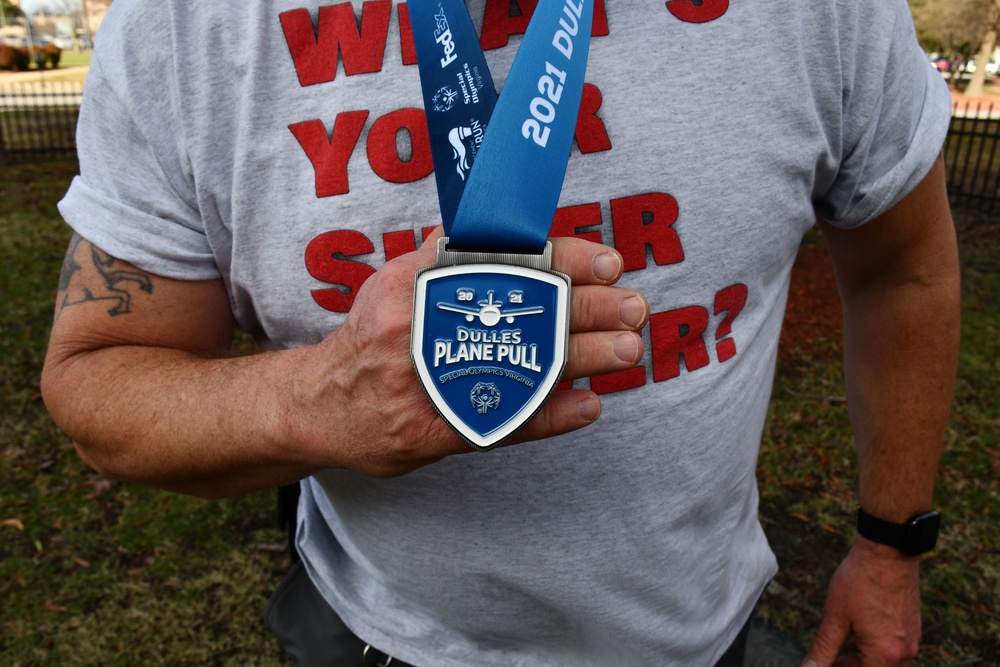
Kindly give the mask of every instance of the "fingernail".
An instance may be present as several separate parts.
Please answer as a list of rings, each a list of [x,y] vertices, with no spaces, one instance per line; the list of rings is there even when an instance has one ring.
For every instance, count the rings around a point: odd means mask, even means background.
[[[814,660],[810,659],[803,663],[801,667],[818,667],[818,663]]]
[[[601,413],[601,405],[599,400],[595,398],[587,398],[579,403],[579,413],[580,417],[589,422],[597,421]]]
[[[623,361],[633,364],[637,361],[638,353],[638,348],[637,337],[633,334],[623,334],[616,337],[613,341],[613,349],[616,356]]]
[[[604,282],[608,282],[617,278],[621,270],[621,261],[617,253],[611,252],[607,252],[595,257],[592,262],[593,273],[596,278]]]
[[[627,326],[634,328],[639,326],[645,317],[646,313],[646,307],[644,302],[640,297],[632,296],[621,301],[618,309],[620,321]]]

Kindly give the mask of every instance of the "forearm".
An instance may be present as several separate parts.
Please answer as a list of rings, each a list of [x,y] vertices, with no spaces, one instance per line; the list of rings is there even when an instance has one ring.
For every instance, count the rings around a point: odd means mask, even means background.
[[[956,236],[946,194],[943,163],[940,158],[917,188],[881,218],[855,230],[838,230],[823,224],[823,231],[836,268],[844,309],[845,370],[851,418],[859,455],[859,501],[867,512],[898,523],[932,507],[933,482],[948,418],[957,366],[960,325],[960,276]]]
[[[885,519],[900,522],[932,507],[933,484],[950,407],[957,362],[959,319],[957,271],[945,271],[935,275],[907,278],[905,282],[873,285],[845,299],[845,370],[852,425],[855,433],[859,459],[859,502],[868,512]]]
[[[205,496],[232,495],[297,480],[313,472],[318,464],[283,438],[281,379],[290,359],[301,351],[262,354],[237,358],[209,359],[175,349],[135,346],[116,346],[80,353],[47,367],[43,391],[54,418],[74,441],[84,461],[107,476]]]

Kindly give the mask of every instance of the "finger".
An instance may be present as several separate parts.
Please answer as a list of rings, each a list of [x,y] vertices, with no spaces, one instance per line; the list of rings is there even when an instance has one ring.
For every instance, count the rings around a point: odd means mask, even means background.
[[[570,432],[586,426],[597,420],[601,413],[601,401],[594,392],[582,389],[554,392],[540,411],[512,440],[511,444],[541,439]]]
[[[379,272],[384,280],[388,280],[410,285],[407,289],[411,289],[416,271],[434,265],[437,260],[437,240],[443,236],[443,229],[439,224],[417,248],[416,251],[402,254],[387,262]]]
[[[850,634],[850,626],[846,619],[836,616],[825,614],[806,657],[802,663],[802,667],[829,667],[833,665]]]
[[[569,276],[574,285],[611,285],[618,281],[623,271],[623,261],[619,253],[612,248],[577,238],[550,238],[553,245],[553,255],[552,268]],[[439,226],[424,240],[417,252],[436,252],[437,240],[444,235],[443,226]]]
[[[647,323],[649,312],[649,304],[641,294],[629,289],[587,285],[573,288],[571,296],[571,316],[570,329],[572,333],[588,331],[608,331],[639,330]]]
[[[443,225],[438,225],[423,241],[418,247],[415,253],[409,253],[410,257],[419,264],[420,267],[436,264],[438,239],[444,236]],[[403,255],[404,258],[409,255]]]
[[[633,367],[641,360],[643,352],[643,342],[640,335],[632,331],[616,332],[601,331],[574,334],[570,336],[568,362],[562,376],[563,381],[626,370]]]
[[[550,238],[553,245],[553,269],[568,275],[574,285],[612,285],[621,277],[623,270],[623,261],[620,254],[612,248],[577,238]]]
[[[420,248],[423,250],[424,246],[431,249],[436,249],[437,241],[438,239],[443,237],[444,235],[443,225],[438,225],[424,240],[421,244]]]

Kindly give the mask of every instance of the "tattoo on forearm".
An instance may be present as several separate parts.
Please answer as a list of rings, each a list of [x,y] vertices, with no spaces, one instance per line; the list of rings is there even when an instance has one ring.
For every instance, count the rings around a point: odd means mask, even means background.
[[[74,235],[64,260],[60,276],[58,289],[61,296],[59,310],[83,303],[99,301],[109,301],[112,305],[107,312],[111,317],[131,312],[131,302],[134,288],[150,294],[154,291],[151,277],[140,271],[124,267],[119,260],[101,250],[78,235]],[[82,284],[81,272],[91,268],[97,271],[98,279],[90,284]]]

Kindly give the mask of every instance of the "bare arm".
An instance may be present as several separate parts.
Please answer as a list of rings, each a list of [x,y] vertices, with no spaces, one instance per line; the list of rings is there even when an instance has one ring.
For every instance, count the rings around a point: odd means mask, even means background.
[[[254,458],[263,462],[275,429],[269,383],[254,381],[254,371],[274,362],[267,354],[253,359],[226,359],[235,326],[222,280],[186,282],[155,276],[112,257],[80,237],[74,235],[64,261],[57,298],[55,319],[42,380],[43,395],[54,418],[73,438],[84,461],[109,476],[195,491],[221,469],[234,476],[274,476],[274,482],[295,477],[295,469],[271,460],[267,470],[247,470]]]
[[[348,468],[374,475],[398,475],[469,448],[438,418],[416,381],[409,357],[410,313],[415,270],[433,263],[434,242],[387,264],[364,285],[344,326],[316,346],[236,358],[225,356],[235,326],[222,280],[187,282],[150,275],[75,236],[64,264],[52,335],[42,380],[43,398],[56,421],[72,437],[84,461],[106,475],[205,496],[231,495],[297,480],[323,468]],[[621,276],[621,257],[611,249],[575,239],[554,240],[554,266],[574,279],[569,363],[564,378],[611,372],[632,366],[642,357],[642,340],[635,331],[645,325],[649,306],[635,292],[609,287]],[[523,441],[575,430],[596,420],[600,412],[599,398],[589,390],[558,392],[523,432]]]
[[[821,224],[834,264],[843,301],[845,328],[845,371],[851,419],[859,457],[859,501],[868,513],[897,523],[933,508],[933,484],[950,407],[957,364],[959,333],[959,268],[955,234],[944,186],[943,163],[939,160],[922,183],[884,216],[860,228],[846,231]],[[919,560],[859,537],[831,584],[823,624],[809,655],[818,665],[830,665],[850,632],[867,665],[905,665],[916,653],[920,632],[919,593]]]

